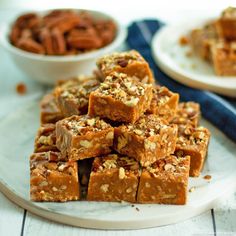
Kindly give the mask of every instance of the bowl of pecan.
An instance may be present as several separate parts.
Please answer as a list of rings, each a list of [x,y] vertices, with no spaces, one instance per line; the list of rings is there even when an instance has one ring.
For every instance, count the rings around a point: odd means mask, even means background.
[[[2,25],[1,30],[0,39],[3,46],[9,53],[15,63],[27,76],[44,84],[53,84],[58,80],[76,76],[80,74],[88,75],[94,68],[96,59],[101,56],[118,49],[124,41],[126,36],[126,29],[120,25],[118,21],[109,15],[98,11],[73,9],[61,9],[56,10],[26,13],[17,17],[13,23]]]

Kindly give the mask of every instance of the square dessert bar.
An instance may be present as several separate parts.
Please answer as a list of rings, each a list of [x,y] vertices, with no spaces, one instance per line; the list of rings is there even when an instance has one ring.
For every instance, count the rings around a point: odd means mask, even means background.
[[[158,116],[161,118],[165,119],[169,121],[173,118],[176,112],[179,100],[179,94],[171,92],[168,88],[156,85],[153,89],[153,98],[150,107],[147,111],[147,113],[159,115]]]
[[[134,123],[149,107],[153,96],[152,91],[152,84],[145,84],[132,79],[133,78],[128,76],[125,74],[115,72],[106,77],[105,82],[101,83],[99,88],[90,94],[88,114],[91,116],[99,116],[103,118],[107,118],[113,121],[126,122]]]
[[[81,116],[72,116],[68,118],[62,120],[56,123],[56,143],[57,147],[62,153],[64,155],[68,156],[69,160],[79,160],[87,158],[94,157],[110,153],[111,151],[110,149],[113,144],[114,132],[114,128],[98,117],[91,118],[86,115]]]
[[[220,36],[221,37],[227,40],[236,40],[236,8],[232,7],[227,7],[222,13],[221,17],[217,21],[216,25],[217,27],[217,31]]]
[[[78,176],[78,167],[76,162],[67,161],[63,158],[59,152],[50,152],[34,153],[30,158],[30,194],[31,200],[36,201],[62,202],[80,199],[80,188]]]
[[[200,106],[198,103],[192,102],[183,102],[178,104],[177,112],[175,116],[171,121],[171,123],[179,125],[180,124],[188,124],[188,123],[193,125],[193,127],[197,127],[199,123],[200,117]]]
[[[64,116],[67,117],[73,115],[79,115],[86,114],[88,109],[89,96],[91,92],[95,90],[99,86],[100,82],[94,77],[89,77],[91,78],[80,79],[82,78],[68,80],[56,87],[54,91],[57,101],[58,105],[60,108]]]
[[[63,116],[58,106],[57,107],[55,96],[51,93],[46,95],[42,98],[42,99],[40,103],[40,116],[41,124],[50,123],[55,123],[59,120],[63,119]]]
[[[210,22],[204,26],[204,28],[195,29],[191,31],[189,39],[190,39],[190,44],[192,48],[199,56],[207,61],[211,61],[211,45],[218,39],[218,35],[216,29],[215,22]]]
[[[56,128],[55,124],[43,124],[39,129],[38,131],[35,139],[34,152],[39,152],[54,151],[58,151],[57,147],[56,146],[56,133],[55,128]]]
[[[203,127],[201,127],[193,128],[192,125],[186,124],[188,125],[179,125],[178,133],[178,137],[176,145],[176,152],[185,155],[189,155],[190,157],[190,176],[193,177],[198,177],[200,174],[204,164],[205,159],[207,154],[208,146],[210,139],[210,134],[209,130]]]
[[[189,170],[190,161],[189,156],[181,156],[171,155],[163,159],[157,161],[150,166],[143,168],[139,183],[137,199],[138,203],[149,203],[170,204],[174,204],[181,205],[186,204],[187,199]]]
[[[236,75],[236,42],[231,42],[231,43],[223,41],[216,43],[212,46],[212,58],[214,69],[216,74],[222,76],[232,76]]]
[[[103,76],[104,76],[104,78],[113,72],[119,72],[124,73],[131,77],[135,77],[138,80],[145,83],[154,83],[154,79],[148,63],[145,60],[137,51],[133,50],[132,50],[130,51],[129,51],[118,53],[117,52],[112,54],[106,55],[97,60],[97,64],[98,68]]]
[[[90,175],[89,185],[88,190],[87,200],[94,201],[105,201],[118,202],[123,201],[132,202],[136,202],[136,196],[138,185],[140,173],[139,166],[138,162],[133,159],[128,157],[115,154],[111,154],[103,157],[95,158],[92,167],[92,171]]]
[[[147,115],[142,117],[134,124],[122,125],[114,128],[114,148],[118,153],[126,155],[134,158],[139,161],[142,166],[147,166],[159,159],[163,158],[168,155],[174,152],[176,143],[177,135],[177,125],[173,124],[169,125],[168,122],[161,119],[156,115]]]

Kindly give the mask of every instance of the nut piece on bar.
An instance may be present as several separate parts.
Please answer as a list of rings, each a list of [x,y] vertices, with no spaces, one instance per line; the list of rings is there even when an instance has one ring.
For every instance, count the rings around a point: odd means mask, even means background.
[[[89,97],[90,93],[96,89],[97,89],[100,83],[95,77],[89,77],[91,78],[80,79],[82,78],[77,78],[66,81],[65,82],[60,84],[54,91],[57,101],[58,105],[60,108],[64,116],[67,117],[73,115],[79,115],[86,114],[88,109],[88,105]]]
[[[211,61],[211,46],[218,38],[217,32],[216,31],[215,22],[210,22],[203,27],[205,28],[199,29],[195,29],[191,31],[189,38],[190,40],[190,44],[196,54],[200,55],[199,56],[207,61]]]
[[[177,125],[173,124],[169,125],[168,122],[161,119],[156,115],[147,115],[142,117],[134,124],[122,125],[118,127],[115,127],[114,144],[114,148],[118,153],[126,155],[134,158],[139,161],[142,166],[147,166],[159,159],[163,158],[168,155],[174,152],[176,143],[177,135]]]
[[[93,163],[92,170],[90,177],[88,191],[87,200],[94,201],[101,201],[118,202],[123,201],[132,202],[136,202],[136,196],[138,185],[140,173],[139,166],[138,162],[133,159],[128,157],[115,154],[111,154],[100,158],[95,158]]]
[[[43,124],[38,130],[35,140],[34,148],[34,152],[41,152],[54,151],[58,151],[57,147],[56,146],[56,135],[55,128],[56,128],[55,124]]]
[[[176,112],[179,100],[179,94],[171,92],[168,88],[164,87],[159,87],[161,86],[156,85],[153,90],[153,98],[150,107],[147,111],[147,113],[152,114],[158,115],[159,117],[167,120],[168,121],[172,120]]]
[[[187,198],[188,179],[189,175],[189,169],[190,161],[189,156],[181,156],[171,155],[163,159],[159,160],[154,163],[150,166],[143,168],[139,184],[137,199],[138,203],[148,203],[171,204],[175,204],[179,205],[186,204]]]
[[[31,200],[36,201],[62,202],[80,199],[80,187],[78,177],[78,167],[76,162],[65,161],[59,152],[53,152],[49,152],[35,153],[30,157],[30,194]]]
[[[211,49],[212,53],[212,57],[214,69],[216,74],[222,76],[232,76],[236,75],[236,69],[235,65],[236,63],[236,42],[226,43],[228,42],[221,41],[220,42],[213,44]]]
[[[105,82],[101,83],[99,88],[91,93],[90,95],[88,112],[90,116],[99,116],[103,118],[107,118],[113,121],[127,122],[134,123],[149,107],[153,96],[152,91],[152,85],[139,82],[128,76],[125,74],[115,72],[106,77]]]
[[[200,117],[200,106],[198,103],[192,102],[183,102],[178,104],[177,112],[175,116],[171,121],[171,123],[179,125],[182,124],[191,124],[194,126],[192,127],[197,127],[199,123]]]
[[[188,125],[179,125],[178,132],[178,137],[176,145],[176,152],[185,155],[189,155],[190,157],[190,176],[193,177],[198,177],[200,174],[207,154],[208,146],[210,139],[210,134],[209,130],[203,127],[201,127],[193,128],[192,125],[186,124]]]
[[[236,40],[236,8],[232,7],[227,7],[222,13],[221,17],[217,20],[216,25],[217,31],[220,36],[221,37],[226,39],[227,40]]]
[[[103,76],[104,78],[113,72],[119,72],[124,73],[131,77],[136,77],[138,81],[140,81],[146,83],[154,83],[154,79],[152,73],[148,64],[145,60],[137,51],[133,50],[130,51],[129,51],[118,53],[116,52],[112,54],[106,55],[97,60],[97,64],[98,68]]]
[[[113,144],[114,132],[114,128],[98,117],[91,118],[86,115],[81,116],[72,116],[68,118],[62,120],[56,123],[56,143],[57,147],[62,153],[64,155],[68,156],[69,160],[79,160],[87,158],[94,157],[107,154],[111,152],[110,148]]]
[[[50,123],[55,123],[59,120],[63,119],[63,116],[61,112],[56,103],[56,101],[55,96],[51,93],[46,95],[42,98],[42,99],[40,103],[40,116],[41,124]]]

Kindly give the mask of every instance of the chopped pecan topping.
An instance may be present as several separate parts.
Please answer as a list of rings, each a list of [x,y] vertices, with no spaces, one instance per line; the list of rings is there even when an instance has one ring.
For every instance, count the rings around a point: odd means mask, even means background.
[[[116,99],[121,101],[128,106],[133,107],[137,105],[139,101],[141,96],[144,96],[145,92],[146,89],[153,85],[148,84],[144,84],[140,82],[135,81],[132,77],[130,77],[123,73],[119,73],[115,72],[106,77],[104,82],[100,84],[100,86],[95,92],[99,93],[103,96],[111,96]]]
[[[128,172],[126,171],[138,171],[139,169],[139,165],[137,161],[132,158],[127,157],[116,154],[110,154],[108,155],[103,157],[95,158],[92,169],[93,172],[102,172],[106,170],[112,169],[116,169],[117,167],[119,178],[121,179],[125,178],[125,177]]]
[[[207,145],[209,141],[210,133],[206,128],[200,127],[194,128],[190,125],[191,126],[187,125],[188,126],[181,126],[183,127],[183,131],[179,129],[178,136],[179,136],[177,140],[177,145],[186,146],[191,145],[195,146],[196,145]]]
[[[103,120],[98,117],[94,117],[92,118],[86,115],[80,116],[74,116],[76,115],[72,116],[63,120],[59,121],[64,126],[70,131],[77,135],[84,135],[89,132],[100,131],[109,128],[111,128],[111,126]],[[89,145],[86,141],[83,141],[81,145]]]
[[[160,134],[160,130],[163,129],[167,128],[169,126],[167,122],[165,120],[161,119],[156,115],[154,115],[150,114],[152,115],[147,115],[140,117],[138,121],[135,122],[137,123],[127,125],[123,125],[120,127],[123,127],[129,131],[131,131],[138,135],[148,137]],[[154,144],[156,143],[148,143],[148,140],[146,144],[147,149],[154,148]]]
[[[73,167],[74,167],[74,162],[70,162],[65,159],[59,152],[55,152],[49,151],[50,152],[45,152],[35,153],[31,156],[30,161],[30,168],[32,172],[37,166],[37,169],[42,170],[43,173],[45,173],[45,175],[49,175],[52,171],[57,171],[69,174],[73,174],[75,171]]]
[[[143,57],[136,51],[134,50],[130,50],[132,51],[118,53],[118,52],[113,53],[102,57],[97,61],[97,66],[102,70],[104,70],[106,68],[109,70],[111,70],[117,65],[121,67],[126,67],[126,66],[134,61],[144,61]]]
[[[192,102],[182,102],[184,103],[180,103],[178,106],[177,112],[174,118],[171,122],[177,124],[185,124],[192,123],[193,121],[193,126],[196,126],[200,117],[200,107],[198,103]]]
[[[63,105],[65,101],[70,103],[71,102],[76,105],[77,113],[71,113],[74,114],[84,114],[87,109],[89,100],[89,96],[91,92],[97,89],[100,83],[96,78],[92,76],[92,77],[81,78],[81,77],[68,80],[56,87],[54,91],[55,97],[59,100],[63,100]],[[58,105],[62,106],[61,104]]]
[[[171,174],[177,175],[182,172],[185,171],[186,171],[186,161],[188,157],[189,156],[184,156],[179,154],[179,156],[171,155],[165,158],[166,159],[161,159],[148,166],[145,168],[152,176],[156,177],[159,175],[161,175],[168,172],[169,173],[173,173]]]
[[[126,67],[128,65],[128,61],[125,59],[119,59],[118,61],[117,59],[117,64],[121,66],[122,67]]]

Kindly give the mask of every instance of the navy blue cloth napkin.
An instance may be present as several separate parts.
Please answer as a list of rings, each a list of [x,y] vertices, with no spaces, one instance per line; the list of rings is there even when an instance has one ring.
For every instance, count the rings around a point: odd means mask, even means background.
[[[236,142],[236,100],[220,96],[214,93],[200,90],[188,87],[177,82],[172,79],[160,70],[154,61],[152,57],[151,48],[151,42],[152,38],[158,29],[159,30],[164,24],[156,20],[150,20],[137,21],[131,24],[128,28],[128,32],[127,43],[130,49],[135,49],[140,52],[143,56],[149,63],[155,75],[155,77],[159,84],[163,85],[167,87],[171,90],[175,92],[179,93],[182,101],[195,101],[201,104],[202,115],[234,141]]]

